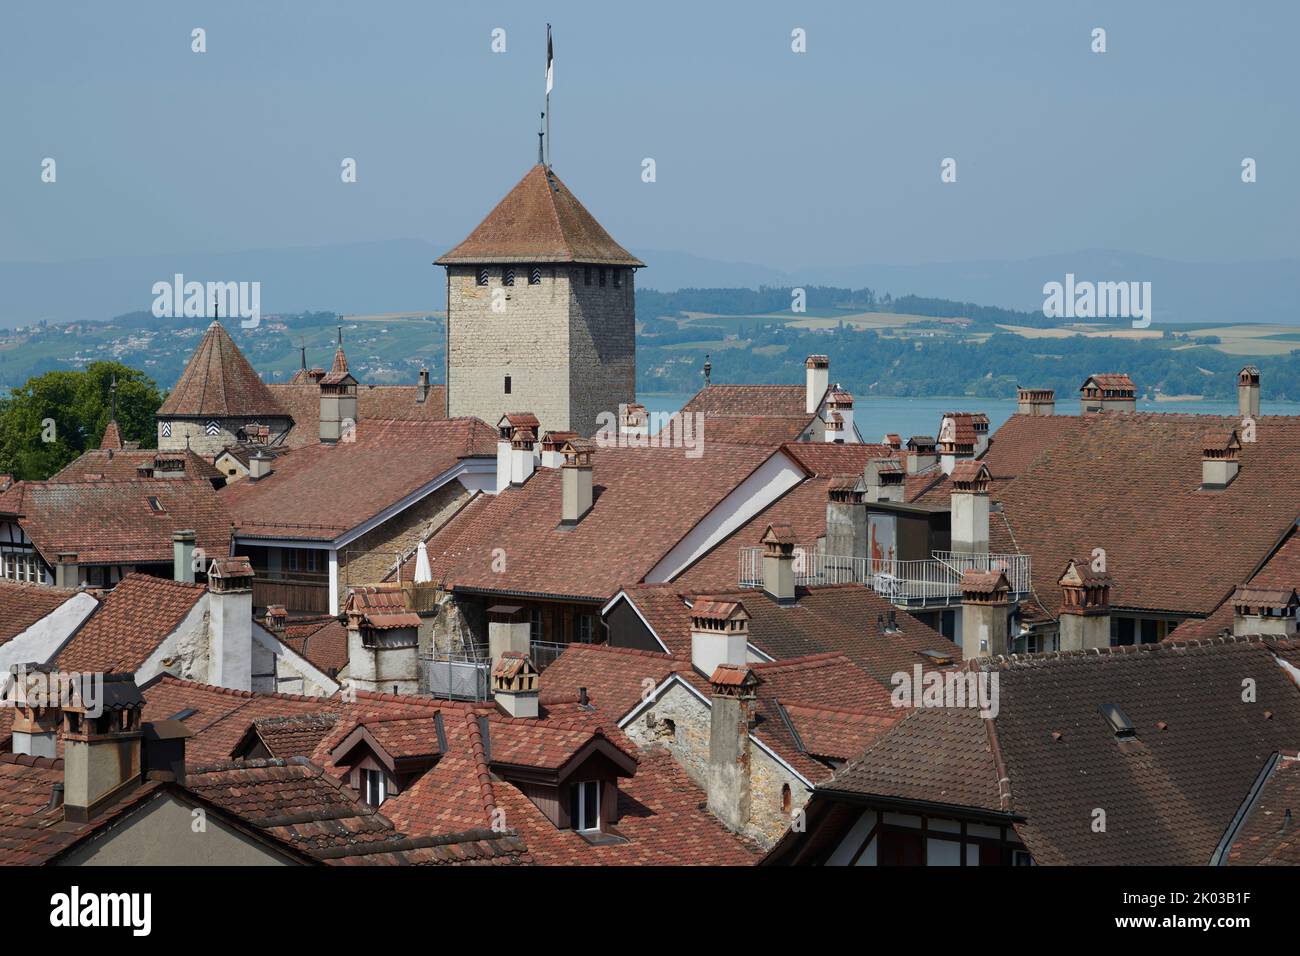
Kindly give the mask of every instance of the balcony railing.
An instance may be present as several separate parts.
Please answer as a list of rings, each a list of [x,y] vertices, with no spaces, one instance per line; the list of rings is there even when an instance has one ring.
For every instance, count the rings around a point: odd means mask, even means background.
[[[828,554],[809,547],[796,547],[794,573],[796,586],[810,586],[855,583],[864,584],[895,603],[912,605],[949,604],[960,601],[960,578],[966,570],[999,570],[1007,576],[1013,598],[1028,592],[1030,581],[1030,557],[1023,554],[975,554],[935,551],[931,559],[917,560],[878,559]],[[739,583],[741,587],[762,587],[762,548],[741,548],[740,554]]]

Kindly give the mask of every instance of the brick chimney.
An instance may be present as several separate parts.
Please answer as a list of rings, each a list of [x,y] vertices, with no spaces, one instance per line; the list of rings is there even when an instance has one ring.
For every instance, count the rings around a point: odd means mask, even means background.
[[[1292,637],[1297,634],[1297,608],[1300,604],[1300,599],[1294,589],[1274,589],[1241,585],[1235,590],[1232,600],[1234,612],[1232,632],[1236,635],[1266,635]]]
[[[1242,368],[1238,376],[1238,390],[1239,412],[1243,417],[1257,418],[1260,414],[1260,398],[1261,394],[1260,377],[1260,370],[1255,366],[1249,365]]]
[[[564,461],[561,469],[562,477],[562,510],[561,525],[571,526],[579,522],[590,510],[593,504],[593,477],[595,444],[587,439],[576,438],[567,441],[563,447]]]
[[[633,447],[647,444],[649,436],[649,417],[647,409],[643,404],[635,403],[625,403],[619,405],[619,431],[620,443]]]
[[[173,544],[173,579],[178,582],[195,583],[195,552],[196,532],[192,530],[180,530],[174,532],[172,536]]]
[[[938,463],[938,456],[936,442],[932,436],[925,436],[915,435],[910,437],[906,445],[906,468],[907,474],[917,474]]]
[[[510,412],[500,418],[497,424],[499,435],[497,450],[497,476],[498,492],[509,486],[522,486],[534,472],[536,464],[536,436],[540,426],[537,417],[530,412]]]
[[[1110,616],[1109,593],[1112,581],[1109,575],[1092,570],[1091,563],[1087,559],[1073,560],[1068,561],[1064,574],[1057,581],[1062,590],[1062,603],[1059,620],[1059,649],[1064,651],[1106,648],[1110,645]]]
[[[763,584],[765,593],[780,604],[793,604],[796,598],[794,568],[794,550],[796,543],[794,534],[790,524],[770,524],[760,542],[764,546],[763,561]]]
[[[252,690],[252,640],[253,599],[252,591],[254,572],[248,557],[222,557],[212,560],[208,570],[209,631],[209,672],[208,683],[237,690]]]
[[[488,625],[489,659],[494,662],[499,661],[506,652],[520,653],[526,655],[530,655],[530,622],[524,608],[520,605],[498,604],[487,609]]]
[[[822,399],[825,395],[829,385],[829,358],[825,355],[809,355],[805,362],[806,372],[806,413],[811,415],[819,411]]]
[[[429,370],[426,368],[421,368],[418,374],[416,400],[418,404],[423,404],[427,399],[430,388]]]
[[[1005,655],[1009,652],[1008,641],[1009,582],[1001,571],[986,571],[968,570],[963,573],[960,584],[962,603],[962,622],[961,643],[964,660]]]
[[[566,441],[579,437],[577,432],[552,430],[545,433],[540,443],[540,467],[559,469],[564,463],[563,446]]]
[[[1239,457],[1242,445],[1235,428],[1225,439],[1222,435],[1207,436],[1203,444],[1202,471],[1202,490],[1223,490],[1237,477],[1240,467]]]
[[[867,552],[867,521],[865,504],[866,486],[863,477],[855,474],[834,475],[829,482],[826,512],[826,528],[825,549],[826,555],[842,557],[865,557]]]
[[[1054,390],[1021,387],[1017,387],[1017,414],[1036,417],[1044,417],[1054,415]]]
[[[131,674],[102,674],[102,685],[97,687],[101,675],[81,675],[71,681],[73,691],[70,699],[62,702],[64,753],[65,818],[72,822],[85,822],[121,792],[139,784],[142,774],[142,714],[145,702]]]
[[[748,658],[748,628],[750,616],[741,602],[700,599],[691,609],[691,664],[702,674],[711,676],[720,665],[745,665]]]
[[[989,471],[982,462],[973,460],[958,462],[951,473],[951,548],[953,552],[984,554],[989,553],[989,517],[990,511],[988,490],[990,481]]]
[[[11,666],[11,681],[6,693],[6,703],[12,701],[13,717],[11,732],[12,753],[39,757],[55,758],[58,731],[61,721],[60,702],[56,686],[51,688],[53,665],[32,662]]]
[[[1104,412],[1134,412],[1136,408],[1136,387],[1128,375],[1124,373],[1101,373],[1090,376],[1081,387],[1081,414],[1094,414]]]
[[[903,502],[905,498],[905,475],[903,465],[895,458],[877,458],[868,462],[864,468],[863,477],[865,489],[865,501],[870,502]]]
[[[720,665],[711,676],[712,693],[709,758],[707,773],[707,807],[726,826],[733,831],[742,831],[750,824],[751,808],[751,746],[750,731],[759,680],[751,669],[744,665]]]
[[[492,672],[493,693],[496,704],[509,715],[516,718],[537,718],[539,714],[538,672],[526,652],[505,651],[494,665]]]

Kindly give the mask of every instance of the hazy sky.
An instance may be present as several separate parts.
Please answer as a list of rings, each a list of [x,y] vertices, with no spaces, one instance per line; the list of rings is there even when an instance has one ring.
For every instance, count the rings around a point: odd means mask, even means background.
[[[1224,261],[1297,257],[1300,145],[1295,50],[1300,3],[990,2],[719,3],[419,2],[54,2],[0,6],[0,259],[59,260],[106,255],[228,251],[401,238],[457,242],[534,161],[543,87],[545,22],[555,25],[554,169],[623,244],[782,267],[1020,257],[1107,247],[1179,259]],[[340,183],[342,158],[357,159],[359,183]],[[1240,182],[1242,157],[1258,160],[1258,183]],[[1090,52],[1092,28],[1106,28],[1108,53]],[[957,159],[957,183],[939,182],[944,157]],[[207,29],[207,53],[190,52],[193,27]],[[39,181],[44,157],[57,160],[57,183]],[[507,53],[491,53],[491,30],[507,30]],[[807,53],[791,52],[793,28],[807,30]],[[657,183],[640,181],[644,157],[657,161]]]

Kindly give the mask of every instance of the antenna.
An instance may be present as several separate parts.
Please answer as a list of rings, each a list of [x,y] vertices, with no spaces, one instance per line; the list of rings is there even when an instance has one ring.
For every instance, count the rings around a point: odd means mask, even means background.
[[[305,349],[305,336],[300,337],[301,368],[305,371],[306,370]]]
[[[547,23],[546,87],[545,114],[545,164],[549,172],[551,165],[551,150],[550,117],[549,99],[553,84],[553,49],[551,31],[551,24]]]
[[[543,124],[546,114],[545,112],[541,112],[539,120],[539,130],[537,135],[539,139],[538,148],[538,165],[545,165],[544,152],[544,135]]]
[[[117,386],[115,372],[112,377],[110,388],[110,398],[111,404],[110,421],[116,421],[117,391]]]

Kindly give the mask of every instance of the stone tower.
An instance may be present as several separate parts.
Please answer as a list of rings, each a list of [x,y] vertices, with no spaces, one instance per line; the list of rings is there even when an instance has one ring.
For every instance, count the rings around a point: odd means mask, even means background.
[[[447,417],[475,416],[491,424],[510,411],[527,410],[538,416],[541,431],[574,431],[588,437],[598,429],[598,415],[608,412],[616,423],[620,405],[635,400],[635,341],[634,270],[645,265],[616,243],[550,169],[540,164],[535,165],[464,241],[435,262],[447,268]]]

